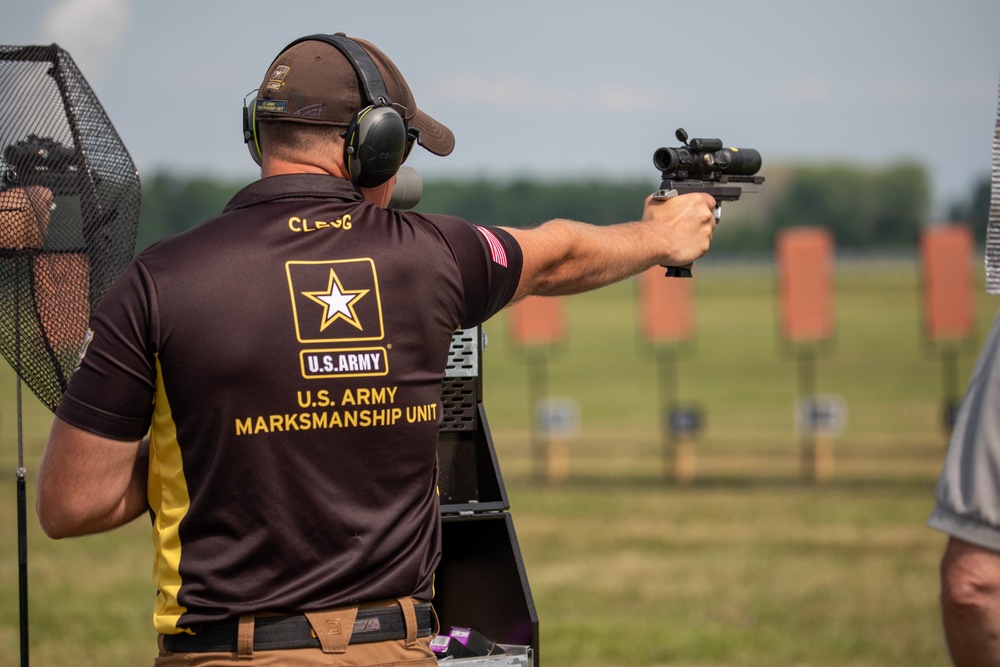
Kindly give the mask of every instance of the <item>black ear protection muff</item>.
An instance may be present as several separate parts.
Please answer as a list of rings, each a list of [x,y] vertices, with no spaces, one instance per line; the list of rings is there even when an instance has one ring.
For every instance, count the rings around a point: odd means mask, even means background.
[[[243,133],[244,141],[247,146],[252,159],[259,166],[261,166],[262,160],[257,129],[256,114],[256,98],[258,94],[258,90],[253,90],[244,98],[243,115]],[[254,98],[253,101],[248,103],[247,100],[252,94]]]
[[[404,119],[393,107],[380,72],[368,53],[360,45],[341,33],[331,35],[317,34],[295,40],[284,48],[282,52],[303,41],[313,40],[327,43],[341,51],[355,70],[365,106],[351,121],[345,133],[344,160],[352,181],[361,187],[374,187],[385,183],[396,173],[406,157],[412,144]],[[268,104],[268,100],[257,100],[255,92],[252,104],[244,104],[243,115],[244,140],[255,163],[261,164],[256,111],[261,103]]]

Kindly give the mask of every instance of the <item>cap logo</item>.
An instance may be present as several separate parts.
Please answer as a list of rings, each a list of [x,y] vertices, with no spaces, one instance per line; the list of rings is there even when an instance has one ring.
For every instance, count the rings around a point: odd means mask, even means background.
[[[284,84],[284,80],[287,74],[290,70],[290,67],[286,65],[278,65],[272,73],[265,87],[270,90],[279,90]]]
[[[302,108],[292,114],[293,116],[302,117],[322,117],[323,105],[322,103],[317,103],[315,104],[309,105]]]

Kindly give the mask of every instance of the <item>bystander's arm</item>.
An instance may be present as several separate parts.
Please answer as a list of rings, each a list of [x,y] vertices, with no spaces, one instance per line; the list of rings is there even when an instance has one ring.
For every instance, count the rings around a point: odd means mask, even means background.
[[[941,605],[945,634],[951,656],[956,667],[983,667],[1000,665],[1000,553],[974,545],[952,537],[949,541],[941,563]]]
[[[70,425],[56,417],[39,469],[36,509],[44,532],[50,537],[58,539],[107,531],[129,522],[147,511],[148,440],[120,441],[99,436]]]

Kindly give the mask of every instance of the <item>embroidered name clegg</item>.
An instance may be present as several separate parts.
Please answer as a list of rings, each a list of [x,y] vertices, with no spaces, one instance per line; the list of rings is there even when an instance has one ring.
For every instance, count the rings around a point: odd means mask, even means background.
[[[289,229],[294,232],[312,232],[328,228],[348,230],[352,229],[351,214],[345,214],[345,215],[332,221],[312,220],[295,216],[289,218],[288,223]]]

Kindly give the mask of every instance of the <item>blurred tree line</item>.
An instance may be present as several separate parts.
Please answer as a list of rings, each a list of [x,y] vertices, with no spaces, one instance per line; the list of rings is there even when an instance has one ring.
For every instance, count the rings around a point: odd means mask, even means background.
[[[163,237],[184,231],[209,218],[219,214],[235,193],[249,183],[245,181],[223,181],[205,176],[182,177],[165,172],[158,172],[150,178],[142,178],[142,199],[136,245],[136,250],[141,250]]]
[[[852,165],[820,165],[793,167],[768,177],[765,192],[745,196],[740,202],[724,205],[723,224],[712,242],[715,253],[759,253],[771,251],[777,231],[790,226],[819,225],[832,229],[838,248],[873,250],[915,247],[921,227],[929,222],[931,187],[925,168],[916,163],[897,163],[877,169]],[[524,180],[499,181],[482,178],[463,180],[432,180],[424,182],[424,193],[417,211],[458,215],[478,224],[530,227],[555,217],[571,218],[601,225],[640,218],[644,199],[658,186],[658,181],[558,181]],[[163,172],[143,181],[143,200],[137,244],[139,250],[167,235],[183,231],[220,212],[231,197],[248,182],[244,181],[223,181],[204,176],[182,177]],[[949,219],[973,225],[978,243],[984,241],[990,196],[990,178],[986,176],[972,187],[967,199],[950,204]]]
[[[949,210],[950,220],[965,222],[973,227],[975,241],[980,245],[985,245],[986,234],[991,198],[991,180],[989,175],[985,175],[974,185],[967,199],[952,204]]]

